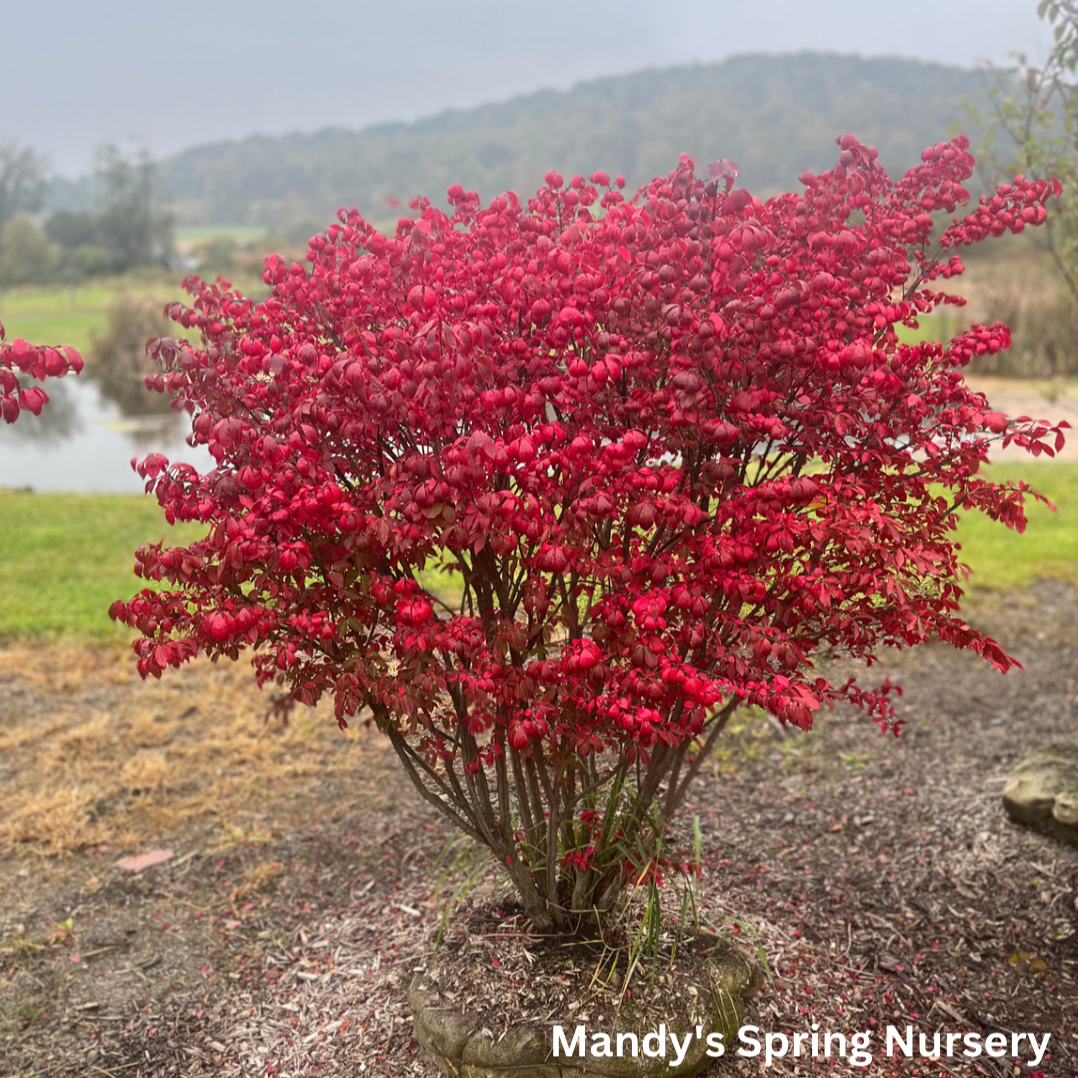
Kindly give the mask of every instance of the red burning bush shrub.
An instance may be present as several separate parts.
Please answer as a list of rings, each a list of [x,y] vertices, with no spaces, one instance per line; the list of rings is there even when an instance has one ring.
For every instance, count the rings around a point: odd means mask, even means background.
[[[58,348],[35,346],[19,338],[6,344],[4,328],[0,323],[0,416],[8,423],[14,423],[21,411],[26,410],[38,416],[49,398],[44,390],[37,386],[24,386],[15,372],[20,372],[42,382],[48,377],[62,377],[71,370],[79,374],[84,364],[78,353],[70,347]]]
[[[155,677],[201,652],[233,658],[251,648],[259,682],[280,681],[304,705],[331,693],[340,722],[362,713],[387,735],[420,793],[503,864],[535,926],[548,927],[609,906],[628,878],[657,873],[660,836],[735,707],[750,703],[806,730],[820,705],[848,700],[888,726],[888,689],[831,682],[814,660],[942,639],[1007,669],[1009,657],[960,619],[955,510],[974,507],[1021,530],[1024,488],[978,477],[992,440],[1051,453],[1045,424],[1010,422],[964,384],[960,370],[973,356],[1008,346],[1005,326],[977,326],[946,344],[900,345],[895,328],[952,299],[935,288],[962,271],[959,247],[1043,221],[1052,186],[1015,179],[930,243],[935,218],[963,204],[973,162],[964,139],[933,147],[905,177],[892,182],[869,150],[847,136],[832,172],[801,177],[806,191],[761,202],[733,186],[727,162],[698,179],[689,160],[627,202],[603,173],[565,183],[555,172],[526,206],[507,194],[483,208],[474,194],[451,188],[452,217],[421,201],[388,239],[353,212],[310,242],[310,269],[269,258],[263,303],[192,278],[193,305],[168,312],[204,342],[157,341],[155,385],[184,399],[217,467],[206,476],[154,454],[138,466],[171,520],[204,521],[209,535],[185,549],[142,548],[137,571],[169,586],[113,605],[113,616],[136,628],[139,671]],[[425,583],[436,568],[458,580],[464,598],[451,606]]]

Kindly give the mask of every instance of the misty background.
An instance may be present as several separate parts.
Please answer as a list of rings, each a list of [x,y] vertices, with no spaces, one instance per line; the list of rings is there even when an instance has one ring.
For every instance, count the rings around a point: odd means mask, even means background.
[[[250,224],[286,230],[327,220],[342,205],[355,205],[372,217],[391,217],[386,200],[426,193],[439,200],[447,185],[458,181],[488,197],[507,187],[533,190],[547,169],[623,172],[634,185],[671,169],[682,151],[702,161],[722,156],[740,163],[743,183],[763,195],[793,185],[803,168],[825,168],[834,156],[834,136],[849,131],[877,146],[890,168],[907,168],[924,147],[969,124],[962,105],[983,95],[982,64],[1006,65],[1016,49],[1034,57],[1048,53],[1052,36],[1031,4],[1000,0],[918,0],[905,4],[763,0],[755,4],[688,0],[575,8],[468,0],[452,5],[416,0],[409,5],[269,2],[254,4],[194,2],[176,6],[46,0],[30,5],[3,0],[0,7],[4,76],[0,83],[0,141],[31,147],[46,161],[51,187],[42,210],[101,211],[102,189],[91,180],[95,151],[106,144],[156,160],[160,194],[179,224]]]

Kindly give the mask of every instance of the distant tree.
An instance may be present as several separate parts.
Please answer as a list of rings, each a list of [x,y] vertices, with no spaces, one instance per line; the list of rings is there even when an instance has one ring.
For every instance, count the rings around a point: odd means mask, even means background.
[[[57,259],[54,251],[43,233],[25,216],[17,216],[8,222],[0,235],[0,285],[9,287],[24,284],[42,283],[51,277],[56,267]]]
[[[1052,208],[1040,237],[1074,302],[1078,305],[1078,0],[1040,0],[1037,14],[1052,26],[1056,46],[1042,67],[1032,64],[1024,54],[1014,54],[1015,66],[998,71],[989,91],[989,111],[983,121],[975,109],[969,109],[987,132],[978,150],[978,159],[992,186],[1018,173],[1030,179],[1059,178],[1063,192]]]
[[[12,142],[0,142],[0,232],[4,229],[10,220],[20,213],[33,212],[41,208],[47,188],[47,160],[31,148]]]
[[[239,245],[234,238],[227,236],[217,236],[199,245],[196,252],[201,269],[210,269],[216,272],[226,273],[232,271],[235,265],[235,260]]]
[[[306,248],[310,238],[324,231],[324,225],[317,221],[307,218],[300,218],[289,223],[282,231],[282,235],[289,246]]]
[[[59,211],[48,218],[44,226],[45,233],[49,240],[59,248],[62,266],[62,276],[72,287],[84,278],[107,274],[113,269],[113,257],[102,241],[100,217],[87,212]]]
[[[963,117],[963,101],[983,101],[983,81],[978,72],[918,61],[805,53],[794,56],[739,56],[720,63],[666,68],[589,81],[566,91],[547,91],[406,124],[387,124],[357,132],[339,129],[196,146],[161,163],[161,183],[205,222],[265,224],[303,245],[340,206],[357,206],[373,224],[393,230],[398,215],[386,200],[392,194],[406,202],[417,190],[441,191],[456,181],[483,194],[534,190],[553,161],[567,174],[588,172],[601,160],[609,171],[624,173],[632,188],[662,171],[685,150],[706,161],[732,156],[741,166],[741,180],[759,194],[786,191],[804,168],[830,168],[834,132],[855,130],[879,151],[884,168],[900,171],[918,162],[921,150]],[[293,222],[319,226],[295,230]]]
[[[97,246],[100,242],[100,221],[96,216],[85,212],[59,211],[50,216],[45,223],[44,230],[49,240],[65,251],[71,251],[82,246]]]
[[[104,193],[104,211],[98,219],[99,243],[109,251],[113,269],[121,272],[137,266],[167,265],[172,251],[172,216],[161,207],[154,162],[144,150],[130,159],[115,146],[107,145],[98,150],[95,163],[95,173]]]
[[[107,275],[112,267],[109,250],[99,245],[85,245],[74,248],[65,261],[65,273],[69,280],[77,281],[87,277]]]

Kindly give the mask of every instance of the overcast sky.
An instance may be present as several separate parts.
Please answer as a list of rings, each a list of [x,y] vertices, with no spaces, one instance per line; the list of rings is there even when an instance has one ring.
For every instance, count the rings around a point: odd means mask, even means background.
[[[987,60],[1003,65],[1015,49],[1042,59],[1050,48],[1050,31],[1036,18],[1036,0],[616,0],[587,4],[502,0],[415,0],[400,2],[278,0],[238,3],[221,0],[0,0],[0,139],[16,139],[46,152],[56,172],[73,176],[89,169],[93,148],[107,140],[162,156],[196,143],[336,125],[357,128],[388,120],[410,120],[454,107],[467,107],[548,87],[565,88],[589,78],[684,63],[716,61],[737,53],[813,50],[918,58],[969,67]]]

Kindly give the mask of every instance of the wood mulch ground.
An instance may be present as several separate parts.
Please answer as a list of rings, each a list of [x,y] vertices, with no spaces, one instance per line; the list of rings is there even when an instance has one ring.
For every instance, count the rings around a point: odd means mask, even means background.
[[[127,659],[97,652],[94,659],[40,649],[0,655],[0,780],[11,785],[45,751],[51,770],[33,774],[46,808],[60,795],[48,783],[70,764],[56,739],[89,723],[100,725],[100,760],[92,738],[77,738],[78,784],[61,821],[8,828],[0,858],[0,1077],[265,1075],[434,1076],[417,1056],[404,997],[411,970],[423,964],[457,879],[444,868],[461,850],[410,788],[377,735],[360,732],[334,745],[332,719],[324,715],[329,736],[264,723],[265,701],[241,689],[242,670],[197,666],[172,696],[167,682],[145,686],[112,675]],[[889,658],[884,669],[904,686],[899,740],[850,715],[829,716],[808,736],[754,720],[734,730],[683,815],[686,832],[699,816],[706,864],[698,898],[709,921],[762,944],[775,977],[745,1018],[766,1030],[876,1030],[911,1023],[920,1030],[1051,1033],[1050,1054],[1038,1069],[1052,1078],[1078,1075],[1078,851],[1009,824],[998,800],[1008,770],[1030,749],[1078,733],[1078,596],[1048,583],[1021,595],[979,601],[978,616],[1026,665],[1006,676],[940,646]],[[873,1075],[1030,1075],[1010,1060],[907,1060],[883,1057],[881,1031],[874,1036]],[[759,1061],[733,1057],[712,1065],[713,1075],[822,1074],[828,1061],[780,1060],[766,1073]],[[116,866],[121,855],[156,847],[172,847],[173,859],[135,875]],[[125,754],[155,753],[155,778],[117,778]],[[143,743],[110,743],[102,715],[118,716]],[[211,781],[225,808],[216,813],[200,799],[198,783]],[[219,737],[209,757],[195,753],[191,721],[202,738]],[[96,766],[112,800],[100,806],[91,796]],[[219,733],[225,721],[244,726],[229,738]],[[61,679],[59,666],[82,673]]]

